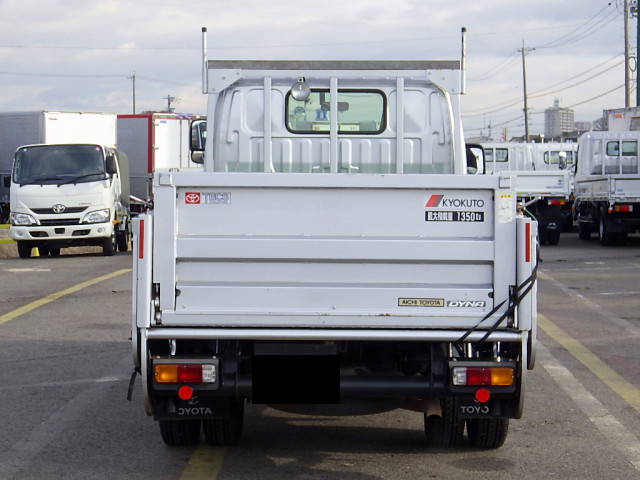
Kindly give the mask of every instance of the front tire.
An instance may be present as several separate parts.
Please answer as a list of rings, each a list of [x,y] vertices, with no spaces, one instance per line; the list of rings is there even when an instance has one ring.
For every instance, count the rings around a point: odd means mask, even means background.
[[[18,241],[17,244],[18,253],[20,258],[31,258],[32,246],[29,242],[22,241]]]
[[[127,226],[123,231],[119,231],[116,235],[116,240],[118,251],[123,252],[127,252],[129,245],[129,230]]]
[[[201,427],[201,422],[198,420],[160,420],[159,424],[161,436],[166,445],[173,446],[192,446],[198,443]]]
[[[115,254],[117,246],[115,232],[114,232],[111,237],[107,238],[103,240],[102,251],[103,255],[106,256],[112,256]]]

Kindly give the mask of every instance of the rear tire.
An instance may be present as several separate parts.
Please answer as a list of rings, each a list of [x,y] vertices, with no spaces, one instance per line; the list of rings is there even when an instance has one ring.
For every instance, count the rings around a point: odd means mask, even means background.
[[[198,442],[201,429],[201,422],[198,420],[166,420],[164,421],[159,421],[160,432],[163,440],[168,446],[191,446],[197,444]]]
[[[600,210],[599,224],[600,244],[603,246],[608,246],[612,245],[615,241],[615,235],[612,231],[611,233],[609,223],[607,220],[607,213],[604,208]]]
[[[244,401],[231,400],[230,413],[227,418],[212,419],[208,420],[203,420],[203,430],[206,442],[212,446],[230,446],[238,443],[242,435],[244,411]]]
[[[476,447],[487,449],[493,449],[501,447],[506,439],[508,431],[509,422],[509,418],[490,418],[486,419],[483,418],[479,419],[467,419],[466,422],[469,441]]]
[[[458,413],[458,401],[455,399],[441,399],[442,417],[424,415],[424,427],[428,446],[438,448],[445,448],[459,445],[463,441],[464,425],[464,420],[460,419]]]
[[[578,235],[581,240],[589,240],[591,236],[592,230],[591,226],[583,222],[579,222],[581,223],[578,223]]]
[[[548,244],[552,246],[558,245],[560,240],[560,234],[561,234],[560,230],[548,230],[547,237]]]

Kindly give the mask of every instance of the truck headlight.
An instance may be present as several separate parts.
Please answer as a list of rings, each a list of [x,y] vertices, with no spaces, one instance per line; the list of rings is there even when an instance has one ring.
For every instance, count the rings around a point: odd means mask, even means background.
[[[82,218],[82,223],[91,223],[89,224],[98,223],[104,223],[109,222],[110,218],[110,209],[104,209],[102,210],[94,211],[87,214]]]
[[[11,225],[17,226],[21,226],[38,225],[34,217],[28,214],[11,212],[10,219]]]

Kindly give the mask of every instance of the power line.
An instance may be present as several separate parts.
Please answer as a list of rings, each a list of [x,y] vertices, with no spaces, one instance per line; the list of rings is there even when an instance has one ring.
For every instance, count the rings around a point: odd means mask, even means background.
[[[593,34],[615,19],[618,15],[616,10],[612,10],[605,15],[596,25],[600,24],[599,28],[592,28],[594,27],[589,25],[603,12],[611,5],[610,3],[606,5],[593,16],[585,22],[573,30],[545,45],[536,47],[541,49],[554,48],[574,43]],[[578,33],[581,29],[585,29],[585,31]],[[604,23],[609,17],[611,17],[608,22]]]
[[[614,92],[615,91],[625,87],[625,83],[621,85],[616,87],[608,91],[596,96],[589,99],[572,105],[565,108],[571,108],[584,104],[602,97]]]
[[[562,84],[591,72],[614,59],[619,57],[615,56],[589,69],[575,75],[573,75],[571,79],[565,80],[536,91],[528,96],[532,98],[538,98],[560,92],[584,83],[605,73],[620,65],[624,60],[612,66],[581,81],[556,90],[548,90],[548,89]],[[479,116],[490,113],[495,113],[507,109],[520,103],[522,99],[519,97],[507,100],[494,106],[492,110],[473,111],[466,115],[468,117],[475,116]]]

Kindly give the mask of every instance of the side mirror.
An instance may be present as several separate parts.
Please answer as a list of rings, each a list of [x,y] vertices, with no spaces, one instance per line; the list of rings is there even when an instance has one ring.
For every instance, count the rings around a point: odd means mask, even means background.
[[[566,156],[562,156],[562,154],[559,158],[559,161],[558,166],[560,170],[565,170],[567,167],[567,163]]]
[[[106,158],[106,170],[107,174],[112,175],[117,173],[116,161],[114,155],[108,155]]]
[[[197,119],[191,122],[190,137],[191,160],[197,164],[204,164],[204,152],[206,144],[207,123],[206,119]]]
[[[485,174],[485,160],[484,151],[481,145],[477,144],[466,144],[465,148],[466,152],[466,159],[467,163],[466,170],[467,174]]]

